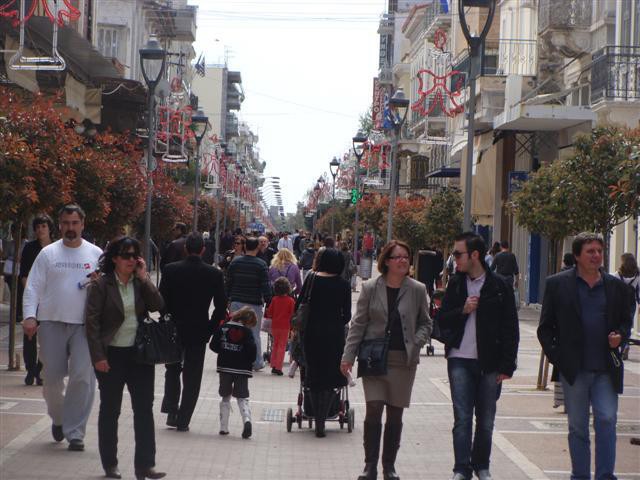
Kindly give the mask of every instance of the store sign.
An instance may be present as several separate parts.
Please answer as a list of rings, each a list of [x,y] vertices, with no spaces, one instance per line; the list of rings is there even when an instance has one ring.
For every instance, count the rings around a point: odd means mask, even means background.
[[[525,171],[509,171],[509,176],[508,193],[511,194],[520,190],[521,190],[523,182],[527,181],[529,172]]]
[[[375,129],[379,129],[382,127],[384,106],[384,91],[381,87],[379,83],[378,78],[374,78],[373,87],[372,117],[372,123]]]

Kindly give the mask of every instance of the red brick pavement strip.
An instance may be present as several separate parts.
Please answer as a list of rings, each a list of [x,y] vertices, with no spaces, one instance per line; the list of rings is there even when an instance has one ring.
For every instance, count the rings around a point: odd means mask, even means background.
[[[168,478],[191,479],[344,479],[357,477],[362,465],[362,422],[364,414],[363,396],[360,384],[350,391],[351,401],[356,410],[356,429],[351,435],[334,423],[329,424],[326,439],[316,439],[306,425],[287,434],[285,422],[262,421],[263,413],[278,414],[295,405],[298,389],[298,379],[270,376],[267,369],[255,375],[251,383],[254,436],[249,440],[240,439],[241,426],[237,406],[233,406],[230,436],[218,436],[218,387],[214,353],[208,352],[201,394],[189,433],[181,433],[164,426],[165,416],[159,413],[163,384],[163,367],[156,368],[156,392],[155,413],[158,468],[168,472]],[[569,462],[566,446],[566,417],[551,408],[551,393],[534,391],[539,351],[534,333],[538,313],[531,309],[522,309],[522,344],[519,369],[513,380],[505,386],[505,392],[499,403],[491,470],[497,480],[542,479],[554,480],[568,478]],[[101,478],[103,474],[97,450],[97,401],[88,425],[85,452],[68,452],[65,443],[57,444],[51,439],[49,421],[39,387],[24,387],[22,372],[5,372],[0,373],[0,476],[2,480],[25,479],[82,479]],[[402,446],[397,461],[398,472],[404,480],[449,478],[453,461],[451,442],[452,415],[446,380],[446,365],[438,344],[435,357],[422,357],[413,393],[413,406],[405,412]],[[132,415],[128,398],[125,394],[120,421],[119,465],[125,477],[133,478],[133,447]],[[627,393],[621,400],[620,418],[627,428],[640,430],[639,397],[640,376],[630,371],[627,375]],[[619,436],[618,445],[619,479],[640,479],[639,449],[628,444],[628,436]],[[4,306],[0,306],[0,364],[6,365],[6,327],[1,323]],[[638,366],[639,355],[634,351],[628,367],[635,372]]]

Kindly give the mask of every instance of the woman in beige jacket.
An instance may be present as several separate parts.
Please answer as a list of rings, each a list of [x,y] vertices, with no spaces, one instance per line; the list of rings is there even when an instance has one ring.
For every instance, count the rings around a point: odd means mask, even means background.
[[[362,376],[366,403],[366,414],[364,425],[365,468],[358,480],[376,479],[382,427],[382,414],[386,404],[386,418],[382,459],[384,480],[399,479],[394,465],[401,438],[403,409],[410,406],[410,399],[421,347],[427,343],[432,327],[432,322],[428,314],[428,297],[425,285],[408,277],[411,255],[408,244],[394,240],[384,247],[378,259],[378,269],[382,276],[364,283],[357,305],[357,311],[351,322],[340,369],[345,375],[349,375],[356,358],[360,344],[364,340],[386,337],[388,331],[389,347],[386,376]]]

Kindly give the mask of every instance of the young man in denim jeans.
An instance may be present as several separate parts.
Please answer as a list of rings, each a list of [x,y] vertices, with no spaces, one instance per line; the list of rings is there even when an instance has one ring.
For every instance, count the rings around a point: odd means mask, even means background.
[[[456,237],[453,254],[456,265],[456,274],[450,278],[437,319],[444,342],[454,415],[453,440],[455,462],[452,480],[470,480],[474,471],[480,480],[492,480],[489,465],[496,406],[500,393],[502,381],[511,378],[515,369],[519,337],[518,319],[513,290],[503,278],[491,272],[485,263],[486,246],[482,238],[468,231]],[[472,438],[474,412],[476,417],[475,434]]]

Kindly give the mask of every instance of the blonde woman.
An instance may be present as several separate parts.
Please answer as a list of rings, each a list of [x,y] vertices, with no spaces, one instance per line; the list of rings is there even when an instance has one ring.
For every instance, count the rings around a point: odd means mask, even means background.
[[[302,283],[300,271],[295,257],[291,250],[284,248],[279,250],[272,260],[268,275],[270,283],[273,285],[278,278],[283,277],[287,278],[291,285],[292,285],[294,294],[298,295],[302,287]]]

